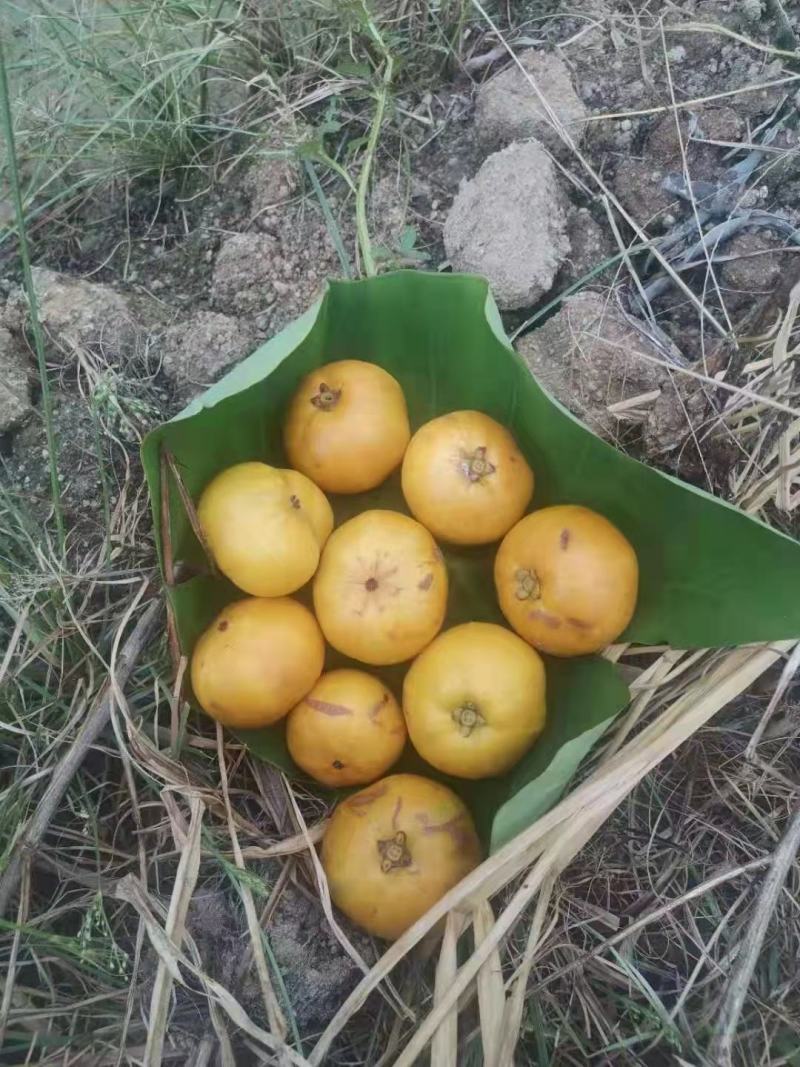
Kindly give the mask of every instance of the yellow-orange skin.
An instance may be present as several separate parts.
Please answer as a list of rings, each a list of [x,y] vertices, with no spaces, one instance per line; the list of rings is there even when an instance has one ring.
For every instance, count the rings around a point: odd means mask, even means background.
[[[533,495],[534,479],[532,470],[507,429],[482,412],[467,410],[448,413],[423,425],[413,436],[406,451],[402,468],[402,489],[410,510],[438,539],[457,544],[483,544],[499,540],[524,513]]]
[[[404,681],[403,708],[412,744],[425,760],[445,774],[473,779],[501,774],[517,763],[545,727],[545,669],[540,655],[513,632],[495,624],[474,622],[457,626],[439,635],[414,661]],[[471,729],[458,722],[465,706],[481,718]]]
[[[447,571],[441,554],[429,532],[415,520],[398,512],[372,509],[354,517],[335,530],[325,546],[313,584],[314,609],[325,637],[334,648],[351,658],[373,665],[398,663],[412,658],[430,642],[440,629],[445,615],[448,587]]]
[[[323,840],[321,856],[334,903],[352,920],[374,936],[392,940],[398,938],[437,901],[480,863],[480,845],[471,816],[463,802],[446,786],[416,775],[398,774],[383,779],[341,802],[334,812]],[[398,833],[404,834],[410,864],[383,870],[379,842],[391,841]]]
[[[403,715],[393,695],[378,678],[358,670],[340,669],[323,674],[314,687],[290,713],[287,720],[287,744],[292,758],[308,775],[330,787],[362,785],[372,782],[387,772],[402,752],[407,736]]]
[[[565,505],[546,508],[526,516],[508,533],[498,549],[494,566],[495,583],[500,606],[511,627],[533,646],[552,655],[568,657],[600,651],[622,634],[634,614],[638,590],[638,563],[633,547],[616,527],[599,514],[581,506]]]
[[[362,492],[378,486],[400,465],[410,437],[410,429],[405,398],[400,386],[394,377],[377,365],[357,360],[344,360],[328,364],[309,374],[301,383],[291,402],[284,427],[284,444],[291,466],[301,471],[327,492],[349,494]]]
[[[198,518],[211,554],[220,571],[242,590],[254,596],[269,597],[281,596],[297,590],[311,578],[317,567],[322,546],[333,528],[333,511],[322,491],[298,471],[278,469],[260,462],[246,462],[230,467],[219,474],[203,489],[197,509]]]
[[[213,718],[234,729],[256,729],[270,725],[285,716],[315,684],[322,672],[325,650],[322,634],[311,612],[292,598],[247,598],[228,605],[197,641],[191,660],[191,682],[198,703]]]

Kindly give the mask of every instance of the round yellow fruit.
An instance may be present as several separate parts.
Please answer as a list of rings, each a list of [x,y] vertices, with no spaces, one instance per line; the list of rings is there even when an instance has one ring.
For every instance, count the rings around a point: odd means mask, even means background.
[[[270,725],[285,716],[314,685],[322,672],[325,650],[322,634],[311,612],[295,600],[288,598],[247,598],[228,605],[196,642],[191,661],[191,682],[197,702],[213,718],[234,729],[256,729]]]
[[[458,544],[484,544],[500,539],[524,513],[532,497],[534,485],[533,472],[508,430],[490,417],[478,411],[452,411],[425,424],[412,436],[402,464],[402,489],[410,510],[438,539]]]
[[[448,775],[476,779],[504,773],[520,759],[545,727],[545,669],[539,654],[514,633],[496,624],[474,622],[457,626],[439,635],[416,659],[404,678],[403,708],[412,745],[428,763]]]
[[[323,840],[321,856],[333,902],[353,921],[375,936],[392,940],[398,938],[437,901],[480,863],[480,845],[472,819],[464,803],[447,786],[416,775],[398,774],[383,779],[341,802],[334,812]]]
[[[405,398],[400,385],[393,376],[375,364],[356,360],[344,360],[328,364],[309,374],[301,383],[291,402],[284,427],[284,444],[291,466],[301,471],[327,492],[348,494],[366,491],[382,483],[400,464],[410,437],[410,429]]]
[[[494,573],[499,605],[512,628],[534,647],[556,656],[574,656],[600,651],[622,634],[634,614],[638,590],[638,563],[634,549],[620,531],[602,515],[579,505],[562,505],[542,509],[523,518],[506,536],[496,554]]]
[[[364,672],[351,669],[339,669],[324,674],[314,687],[290,713],[287,720],[287,744],[292,758],[307,774],[330,787],[361,785],[374,781],[386,772],[399,757],[405,744],[407,734],[403,715],[395,698],[379,679]]]
[[[326,544],[313,585],[315,611],[325,637],[334,648],[353,659],[375,665],[399,663],[411,658],[429,643],[440,629],[445,616],[448,587],[447,571],[442,556],[430,533],[416,521],[398,511],[372,510],[360,514],[346,522],[333,533]]]
[[[196,510],[209,550],[219,570],[240,589],[254,596],[267,597],[281,596],[297,590],[311,578],[317,568],[321,549],[333,527],[333,514],[329,503],[319,488],[299,472],[278,469],[259,462],[246,462],[230,467],[219,474],[204,488]]]

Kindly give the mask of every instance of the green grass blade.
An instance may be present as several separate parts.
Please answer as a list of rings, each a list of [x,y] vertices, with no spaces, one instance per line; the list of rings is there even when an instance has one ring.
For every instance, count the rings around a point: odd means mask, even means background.
[[[52,404],[45,356],[44,339],[38,312],[38,305],[32,276],[25,218],[20,186],[4,50],[0,39],[0,123],[7,148],[9,180],[15,211],[24,282],[29,304],[30,321],[42,393],[42,408],[46,434],[52,503],[60,550],[63,554],[65,542],[65,533],[57,463],[57,446],[52,417]]]

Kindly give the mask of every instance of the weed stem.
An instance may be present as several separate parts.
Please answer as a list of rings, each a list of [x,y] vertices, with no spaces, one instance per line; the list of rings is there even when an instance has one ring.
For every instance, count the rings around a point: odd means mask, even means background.
[[[32,275],[23,204],[20,186],[4,49],[0,39],[0,125],[7,148],[8,175],[15,211],[24,283],[28,299],[31,328],[36,355],[42,394],[42,408],[46,434],[52,503],[60,551],[63,556],[65,544],[65,534],[57,462],[57,443],[53,424],[52,403],[46,365],[44,339],[38,312],[38,305]]]

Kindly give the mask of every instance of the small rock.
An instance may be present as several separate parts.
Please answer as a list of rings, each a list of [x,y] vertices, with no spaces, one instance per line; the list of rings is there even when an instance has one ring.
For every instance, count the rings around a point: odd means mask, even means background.
[[[0,434],[16,429],[27,417],[31,411],[29,379],[29,363],[22,346],[9,330],[0,326]]]
[[[475,126],[479,138],[486,147],[493,149],[534,137],[552,151],[561,151],[565,146],[548,119],[533,86],[515,63],[482,85],[478,92],[475,115]],[[566,128],[576,143],[582,139],[586,110],[573,86],[569,69],[559,55],[530,48],[518,54],[521,64],[533,79],[555,115]]]
[[[550,290],[557,272],[570,249],[566,231],[566,216],[554,166],[548,154],[536,140],[530,140],[507,148],[488,157],[474,178],[463,184],[454,201],[444,226],[444,243],[448,258],[456,270],[484,274],[488,279],[500,308],[513,309],[529,306]]]
[[[164,335],[162,349],[162,367],[181,399],[187,401],[216,379],[233,364],[249,354],[255,343],[256,338],[251,328],[236,318],[213,312],[199,311],[188,319],[169,327]]]
[[[689,432],[686,398],[679,395],[660,350],[642,331],[638,330],[616,307],[600,294],[585,290],[565,300],[562,310],[537,329],[521,337],[516,347],[541,385],[575,414],[600,437],[616,442],[624,425],[641,426],[646,450],[651,456],[676,448]],[[608,409],[639,397],[644,399],[620,412]],[[659,365],[636,354],[640,352],[659,360]],[[690,414],[698,414],[694,406]]]
[[[56,352],[61,355],[65,363],[81,348],[110,365],[119,365],[127,361],[143,344],[147,333],[140,306],[106,285],[89,282],[42,268],[33,268],[33,281],[38,303],[40,321]],[[27,321],[27,301],[21,289],[10,297],[6,319],[22,331]]]

